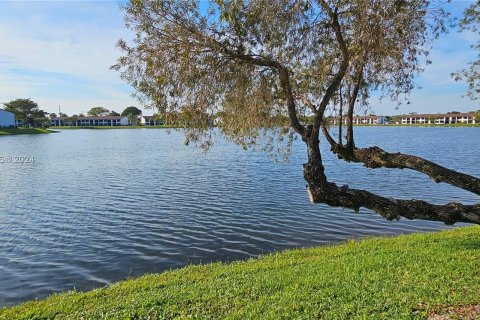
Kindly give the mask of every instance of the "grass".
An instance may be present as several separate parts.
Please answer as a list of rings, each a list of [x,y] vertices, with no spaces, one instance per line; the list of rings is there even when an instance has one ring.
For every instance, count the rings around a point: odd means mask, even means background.
[[[0,128],[0,136],[5,135],[11,135],[30,134],[43,134],[55,132],[50,130],[37,128]]]
[[[0,319],[167,319],[176,318],[211,319],[215,318],[250,319],[426,319],[427,315],[454,307],[480,304],[480,227],[465,227],[436,233],[407,235],[393,238],[373,238],[331,246],[294,250],[271,254],[254,259],[226,264],[220,263],[192,266],[155,275],[149,275],[116,283],[110,286],[83,293],[71,292],[53,295],[44,300],[32,301],[10,308],[0,309]]]

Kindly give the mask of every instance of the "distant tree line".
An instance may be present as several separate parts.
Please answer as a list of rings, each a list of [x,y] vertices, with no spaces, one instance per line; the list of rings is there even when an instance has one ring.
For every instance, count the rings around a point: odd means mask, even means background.
[[[79,117],[85,117],[85,114],[82,113],[70,115],[62,112],[57,113],[48,113],[39,108],[38,104],[29,98],[25,99],[19,98],[3,104],[5,110],[13,113],[20,126],[29,127],[40,127],[45,128],[49,126],[52,118],[60,117],[67,118],[67,122],[72,123],[76,122]],[[142,110],[141,110],[134,106],[125,107],[121,114],[113,110],[110,110],[104,107],[96,106],[98,107],[93,107],[87,112],[87,116],[125,116],[129,118],[131,124],[135,125],[138,124],[138,117],[142,115]]]

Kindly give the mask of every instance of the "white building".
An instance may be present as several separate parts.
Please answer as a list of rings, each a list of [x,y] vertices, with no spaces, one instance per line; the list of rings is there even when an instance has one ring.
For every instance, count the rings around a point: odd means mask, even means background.
[[[352,119],[353,124],[357,125],[362,124],[385,124],[386,122],[386,117],[384,116],[354,116]],[[340,117],[336,117],[334,118],[333,119],[333,123],[334,125],[338,125],[340,121]],[[343,115],[342,119],[342,123],[344,124],[348,124],[348,117]]]
[[[124,116],[100,116],[96,117],[92,116],[86,117],[77,117],[73,120],[69,117],[57,117],[51,118],[51,126],[126,126],[130,125],[128,117]]]
[[[445,114],[417,114],[401,115],[401,124],[447,124],[464,123],[475,124],[476,122],[475,113],[449,113]]]
[[[140,120],[141,125],[152,126],[161,125],[165,124],[163,120],[158,120],[156,116],[142,116],[141,115]]]
[[[0,128],[3,128],[16,127],[16,124],[15,117],[14,113],[0,109]]]

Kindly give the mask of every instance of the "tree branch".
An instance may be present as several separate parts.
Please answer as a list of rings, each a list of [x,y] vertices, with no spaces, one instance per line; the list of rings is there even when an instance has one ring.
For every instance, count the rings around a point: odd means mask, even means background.
[[[306,96],[302,95],[298,96],[295,97],[300,100],[315,114],[319,113],[316,107]]]
[[[337,145],[337,144],[333,138],[330,134],[327,127],[326,126],[324,122],[323,121],[321,126],[323,134],[331,146],[333,146]],[[341,140],[341,137],[340,138]]]
[[[352,94],[349,98],[347,115],[348,119],[347,130],[347,141],[346,146],[348,150],[352,151],[355,146],[354,140],[353,127],[353,118],[354,108],[360,89],[361,84],[363,77],[363,70],[365,65],[365,61],[358,68],[354,77],[354,86]],[[363,60],[366,61],[366,58]]]
[[[426,174],[436,182],[443,182],[465,190],[480,195],[480,179],[475,177],[446,168],[423,158],[411,155],[399,153],[389,153],[378,147],[362,148],[354,148],[352,153],[346,148],[334,143],[329,140],[332,147],[332,151],[341,158],[349,162],[363,163],[367,168],[378,168],[382,167],[386,168],[409,169],[417,171]]]
[[[342,60],[338,71],[327,88],[320,104],[318,108],[318,112],[316,116],[314,121],[311,139],[311,143],[318,143],[318,137],[319,129],[323,121],[324,112],[332,97],[339,87],[347,71],[349,64],[349,52],[345,41],[343,35],[338,19],[338,14],[336,10],[332,11],[331,9],[325,1],[320,1],[321,6],[325,10],[332,21],[332,26],[334,30],[336,38],[342,54]]]
[[[250,55],[237,53],[233,52],[224,46],[222,46],[223,50],[227,57],[251,63],[255,65],[260,66],[269,67],[275,69],[279,72],[279,77],[280,81],[285,97],[287,101],[287,107],[290,120],[292,126],[297,133],[304,137],[305,133],[305,128],[299,121],[297,115],[295,100],[292,89],[290,83],[289,73],[288,69],[281,64],[276,61],[261,56],[255,55]],[[222,45],[221,43],[218,44]]]
[[[357,211],[362,207],[372,210],[388,220],[398,220],[402,217],[410,220],[415,219],[434,221],[440,221],[450,225],[459,222],[480,224],[480,204],[472,205],[465,205],[453,202],[443,205],[435,205],[422,200],[403,200],[383,197],[365,190],[351,189],[347,186],[338,187],[335,183],[328,182],[325,178],[319,179],[317,170],[308,164],[304,164],[304,174],[305,178],[308,183],[307,192],[312,203],[323,203],[331,206],[347,208],[353,209]]]

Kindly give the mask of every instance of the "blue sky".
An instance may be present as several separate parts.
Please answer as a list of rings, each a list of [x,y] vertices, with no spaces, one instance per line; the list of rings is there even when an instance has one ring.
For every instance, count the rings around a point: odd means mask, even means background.
[[[131,95],[132,89],[120,79],[118,73],[109,69],[121,52],[114,46],[119,38],[131,39],[132,35],[123,25],[123,12],[119,9],[119,1],[0,1],[0,104],[18,98],[30,98],[39,103],[40,107],[49,112],[58,112],[59,104],[63,112],[70,114],[88,111],[92,106],[103,106],[120,112],[129,105],[139,105]],[[478,104],[461,97],[466,92],[466,84],[452,81],[450,73],[462,67],[475,58],[475,54],[469,46],[477,40],[479,34],[465,33],[461,34],[453,30],[435,43],[431,55],[433,64],[426,66],[426,71],[419,77],[417,82],[423,89],[412,92],[410,105],[403,105],[395,111],[396,104],[388,101],[371,100],[371,112],[386,115],[411,112],[428,113],[444,112],[453,110],[466,111],[478,109]],[[471,1],[453,1],[449,6],[454,14],[459,15]],[[153,110],[146,110],[144,114],[151,114]]]

